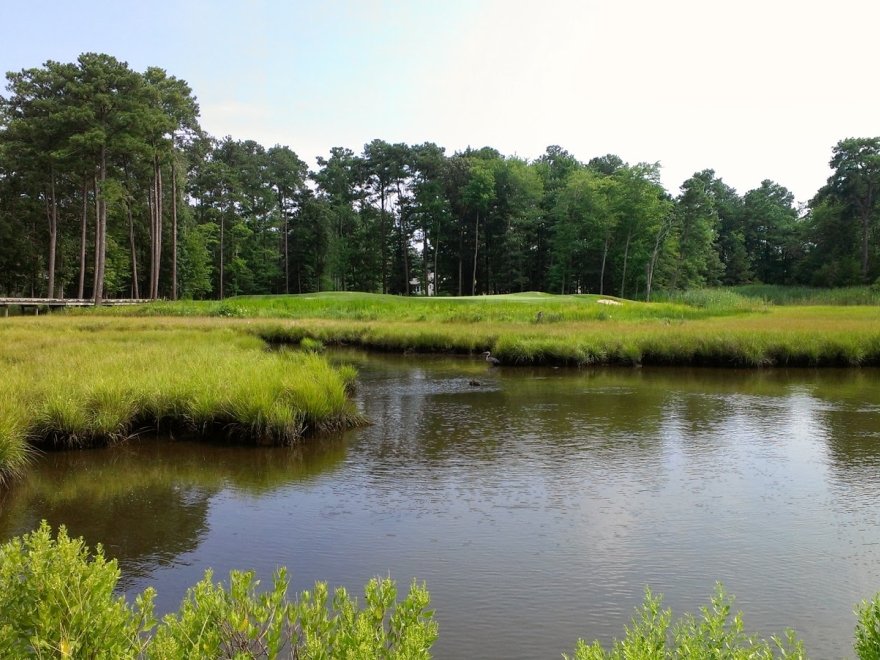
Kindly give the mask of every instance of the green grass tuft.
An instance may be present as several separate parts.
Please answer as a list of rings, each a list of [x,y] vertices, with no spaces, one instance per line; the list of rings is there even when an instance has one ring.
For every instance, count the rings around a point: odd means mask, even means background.
[[[353,378],[351,369],[337,370],[314,352],[269,351],[259,338],[226,320],[149,320],[60,316],[40,319],[26,318],[9,319],[3,324],[0,360],[6,367],[0,386],[0,481],[17,473],[25,466],[33,446],[83,447],[120,441],[145,429],[168,428],[260,443],[291,444],[308,432],[349,427],[362,421],[348,396]]]

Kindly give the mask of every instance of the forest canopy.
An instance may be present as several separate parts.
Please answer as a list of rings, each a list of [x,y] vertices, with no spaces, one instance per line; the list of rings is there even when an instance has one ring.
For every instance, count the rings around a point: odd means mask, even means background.
[[[7,93],[0,98],[0,296],[88,298],[221,298],[233,295],[348,290],[416,295],[474,295],[536,290],[558,293],[594,293],[649,299],[652,291],[760,282],[831,287],[875,282],[880,274],[876,236],[880,185],[880,138],[846,138],[831,148],[831,177],[804,208],[796,208],[792,192],[770,179],[741,195],[711,169],[696,172],[672,195],[661,185],[659,163],[628,163],[612,153],[581,162],[561,146],[551,146],[535,161],[504,155],[489,146],[447,154],[441,145],[370,142],[359,152],[334,146],[312,172],[291,147],[209,135],[199,125],[199,106],[189,84],[154,66],[140,73],[108,54],[85,53],[72,63],[48,61],[40,67],[7,73]]]

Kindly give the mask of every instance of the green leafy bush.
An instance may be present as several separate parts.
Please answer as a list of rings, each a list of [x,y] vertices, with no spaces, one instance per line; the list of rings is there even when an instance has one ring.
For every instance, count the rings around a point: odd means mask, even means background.
[[[862,602],[856,610],[858,620],[855,635],[855,649],[858,657],[862,660],[880,660],[880,593],[871,600]]]
[[[428,609],[429,596],[425,587],[414,583],[405,599],[398,604],[396,586],[391,579],[373,579],[365,586],[363,610],[344,588],[337,589],[329,606],[327,584],[317,582],[314,591],[305,591],[295,603],[286,599],[288,580],[286,569],[276,572],[271,591],[260,593],[252,572],[231,572],[229,589],[220,584],[212,584],[210,571],[195,587],[191,588],[177,613],[166,615],[158,629],[150,647],[150,657],[175,658],[199,656],[278,658],[286,651],[293,657],[305,660],[320,660],[332,658],[430,659],[430,649],[437,637],[437,625]]]
[[[253,573],[232,571],[228,586],[213,583],[211,571],[187,593],[178,612],[166,615],[158,625],[153,616],[154,591],[150,588],[137,597],[133,608],[124,597],[113,595],[120,575],[115,560],[106,560],[99,545],[91,555],[82,539],[70,539],[62,526],[55,539],[45,520],[38,530],[0,546],[0,657],[137,658],[292,658],[322,660],[333,658],[427,659],[438,634],[426,586],[413,583],[407,596],[398,603],[395,583],[389,578],[372,580],[365,586],[363,607],[342,588],[336,590],[329,606],[327,585],[321,582],[292,602],[287,597],[288,578],[285,568],[276,572],[271,590],[260,592]]]
[[[0,546],[0,658],[59,657],[130,658],[139,657],[145,649],[144,633],[154,626],[152,605],[154,592],[149,589],[139,596],[133,609],[126,600],[113,594],[120,575],[115,561],[106,559],[99,545],[91,557],[82,539],[69,539],[64,527],[60,528],[55,540],[45,520],[37,530]]]
[[[789,658],[799,660],[806,657],[802,644],[790,630],[784,638],[774,637],[767,641],[745,633],[741,612],[731,615],[733,601],[719,584],[709,606],[701,608],[701,618],[687,614],[673,626],[671,610],[662,608],[662,598],[647,590],[643,604],[636,612],[623,640],[615,641],[610,651],[606,651],[597,641],[589,645],[579,639],[573,658],[563,655],[566,660],[663,660],[667,659],[768,660],[775,658]]]

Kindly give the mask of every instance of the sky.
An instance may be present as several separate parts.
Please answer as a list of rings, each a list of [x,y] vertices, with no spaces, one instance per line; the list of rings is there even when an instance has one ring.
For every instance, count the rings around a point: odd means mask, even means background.
[[[0,0],[0,68],[3,72],[41,66],[46,60],[74,61],[81,52],[106,52],[140,71],[154,65],[189,83],[200,104],[202,125],[210,134],[289,146],[311,165],[337,145],[357,151],[374,138],[411,144],[432,141],[452,152],[490,145],[505,154],[535,160],[551,145],[560,145],[582,161],[612,152],[628,162],[661,162],[663,184],[673,195],[692,173],[709,168],[743,194],[769,178],[791,189],[798,201],[807,202],[827,180],[832,147],[842,138],[880,136],[880,91],[875,29],[880,22],[880,2],[863,0],[507,0],[129,0]]]

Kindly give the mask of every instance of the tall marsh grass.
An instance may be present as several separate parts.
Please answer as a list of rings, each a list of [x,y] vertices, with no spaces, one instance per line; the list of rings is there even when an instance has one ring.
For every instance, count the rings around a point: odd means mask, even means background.
[[[766,303],[777,305],[809,305],[832,306],[874,305],[880,305],[880,288],[877,284],[870,286],[848,287],[830,289],[794,286],[780,286],[756,284],[733,287],[732,291],[747,298],[760,300]]]
[[[533,292],[520,294],[454,297],[410,297],[352,292],[324,292],[314,294],[234,297],[223,301],[195,301],[157,302],[137,307],[107,308],[84,312],[89,314],[156,316],[206,316],[236,318],[317,319],[367,322],[423,322],[453,324],[516,323],[552,324],[559,322],[616,319],[691,319],[708,317],[716,312],[677,302],[645,303],[592,295],[553,295]],[[746,306],[750,309],[759,305],[750,303]],[[615,304],[598,303],[612,300]]]
[[[4,366],[0,383],[0,478],[13,474],[25,465],[31,445],[85,446],[115,442],[147,428],[211,434],[260,443],[289,444],[306,433],[347,427],[361,421],[347,395],[356,374],[350,369],[335,369],[322,357],[310,352],[270,351],[258,336],[213,320],[155,320],[45,317],[40,319],[9,319],[0,325],[0,363]]]
[[[758,292],[796,291],[785,287],[766,287],[752,290],[742,287],[698,290],[658,295],[659,302],[648,303],[589,295],[554,295],[538,293],[452,298],[409,298],[359,293],[323,293],[302,295],[237,297],[220,302],[156,303],[139,308],[107,309],[98,314],[127,314],[224,315],[249,317],[248,330],[273,345],[295,344],[306,348],[317,345],[350,345],[379,351],[473,353],[489,350],[505,364],[545,364],[574,365],[621,364],[707,365],[748,367],[777,366],[853,366],[880,365],[880,305],[776,305]],[[863,286],[858,293],[865,301],[871,289]],[[851,300],[838,292],[836,302]],[[818,303],[816,289],[809,300]]]
[[[273,344],[298,344],[306,338],[326,344],[346,345],[381,351],[473,354],[489,350],[506,365],[546,364],[580,366],[613,364],[626,365],[656,364],[742,367],[791,366],[857,366],[880,365],[880,308],[778,307],[764,312],[684,321],[663,319],[563,322],[551,324],[513,323],[446,324],[433,322],[367,322],[315,320],[253,322],[248,329]]]
[[[753,311],[759,309],[764,301],[753,297],[749,297],[732,288],[706,288],[681,291],[659,292],[654,296],[655,303],[675,304],[700,309],[712,315],[722,315]]]
[[[880,305],[880,289],[879,285],[835,288],[821,288],[756,284],[728,287],[709,288],[670,292],[659,292],[653,296],[654,301],[688,305],[721,313],[731,313],[744,310],[754,310],[766,305],[787,306],[847,306]]]
[[[662,364],[740,366],[851,366],[880,364],[880,306],[777,306],[742,289],[708,289],[660,295],[663,301],[648,303],[585,295],[558,296],[538,293],[452,298],[416,298],[358,293],[325,293],[287,296],[251,296],[212,302],[155,303],[137,308],[114,308],[89,312],[91,317],[166,314],[197,317],[227,328],[244,328],[251,334],[274,345],[297,345],[311,352],[325,345],[351,345],[373,350],[403,352],[439,352],[469,354],[489,350],[505,364]],[[252,415],[245,405],[235,416],[251,420],[258,430],[265,418]],[[62,399],[50,414],[66,408]],[[107,424],[112,425],[112,410],[106,410]],[[124,406],[116,415],[125,416]],[[266,411],[265,401],[257,406]]]

